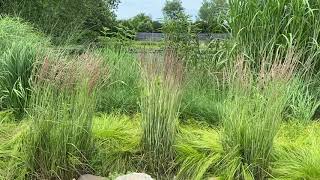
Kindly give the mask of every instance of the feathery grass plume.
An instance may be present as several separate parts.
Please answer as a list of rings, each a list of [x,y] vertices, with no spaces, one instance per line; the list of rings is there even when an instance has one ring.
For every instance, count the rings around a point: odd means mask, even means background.
[[[174,157],[174,150],[173,146],[175,143],[178,121],[179,112],[181,97],[181,88],[184,69],[182,63],[173,51],[169,50],[166,50],[163,59],[157,56],[161,55],[150,55],[142,54],[141,57],[142,77],[141,102],[142,126],[143,133],[142,138],[142,144],[144,152],[146,153],[148,166],[149,171],[154,173],[159,179],[169,175],[174,165],[173,163]]]
[[[216,175],[214,171],[222,159],[224,154],[222,145],[220,139],[220,135],[218,130],[210,128],[203,124],[189,123],[180,127],[175,148],[177,153],[177,160],[176,160],[179,165],[179,170],[177,175],[177,179],[185,180],[186,179],[199,180],[203,179],[208,175]]]
[[[99,117],[94,118],[93,127],[93,134],[96,146],[95,156],[93,158],[90,164],[98,175],[106,177],[113,173],[117,173],[138,172],[143,169],[139,169],[139,163],[141,160],[141,149],[140,145],[141,139],[140,118],[139,116],[132,118],[122,115],[110,114],[112,115],[103,115]]]
[[[258,75],[251,71],[243,56],[239,56],[233,68],[229,73],[228,81],[229,89],[229,94],[225,101],[225,106],[222,110],[223,119],[222,123],[223,129],[223,138],[222,140],[224,151],[228,153],[225,158],[225,167],[222,166],[222,170],[227,179],[266,179],[270,174],[269,166],[271,158],[271,153],[273,149],[273,140],[279,128],[282,118],[282,114],[286,106],[289,97],[287,89],[294,75],[294,71],[299,57],[295,54],[293,49],[286,52],[285,59],[281,59],[282,55],[275,55],[271,57],[266,57],[262,60],[262,64]],[[271,61],[269,58],[279,57]],[[269,65],[268,62],[274,62]]]
[[[0,56],[0,109],[13,109],[16,116],[19,117],[23,116],[24,111],[27,106],[30,95],[30,82],[33,66],[37,58],[43,57],[46,50],[50,45],[49,40],[39,33],[34,30],[32,26],[16,18],[2,17],[0,15],[0,47],[1,51]]]
[[[28,112],[31,120],[31,124],[24,147],[27,158],[27,165],[29,172],[29,178],[36,179],[71,179],[75,177],[79,174],[90,170],[87,164],[93,149],[92,134],[91,130],[92,126],[92,121],[96,104],[96,90],[100,87],[101,78],[105,78],[105,69],[101,67],[101,60],[96,56],[88,52],[75,59],[70,60],[66,59],[52,59],[46,58],[38,70],[33,85],[33,89],[30,108]]]

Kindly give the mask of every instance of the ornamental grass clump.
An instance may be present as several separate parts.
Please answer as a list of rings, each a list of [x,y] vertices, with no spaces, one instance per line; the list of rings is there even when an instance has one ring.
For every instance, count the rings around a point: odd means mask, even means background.
[[[182,63],[173,51],[167,50],[162,58],[159,58],[158,55],[147,55],[145,54],[141,56],[141,61],[142,75],[141,80],[142,84],[141,99],[142,129],[143,130],[142,141],[143,150],[147,158],[147,167],[149,171],[154,173],[159,179],[169,175],[173,169],[174,165],[173,161],[175,156],[173,145],[175,144],[177,130],[179,111],[181,99],[181,89],[183,77],[183,71],[184,71]]]
[[[0,110],[13,110],[14,114],[19,118],[23,116],[29,100],[30,99],[31,87],[30,80],[32,73],[33,66],[37,58],[44,57],[50,45],[49,40],[40,33],[35,30],[31,25],[17,18],[1,17],[0,15],[0,50],[1,48],[0,57]]]
[[[267,57],[261,61],[261,68],[257,74],[249,68],[244,56],[239,56],[233,68],[227,73],[228,95],[224,103],[225,107],[222,110],[222,125],[223,129],[222,134],[222,142],[226,155],[224,159],[225,163],[220,168],[227,179],[267,179],[270,175],[269,167],[271,159],[271,154],[273,150],[273,142],[279,128],[282,118],[282,114],[285,109],[290,96],[287,90],[291,82],[295,72],[295,68],[299,57],[295,54],[293,50],[285,51],[285,59],[281,59],[282,54],[277,54],[271,57],[276,57],[276,59],[271,60]]]
[[[292,42],[301,55],[300,61],[308,63],[315,69],[315,73],[319,71],[320,65],[318,60],[319,58],[320,18],[320,1],[304,0],[293,0],[289,1],[285,0],[270,0],[266,1],[248,0],[229,0],[229,14],[230,18],[228,23],[231,30],[231,36],[235,39],[240,50],[248,56],[253,66],[258,67],[264,57],[264,53],[267,49],[271,56],[280,47],[286,46],[288,50],[287,41]]]
[[[72,60],[64,59],[56,59],[52,60],[48,58],[35,70],[36,75],[33,81],[31,104],[28,112],[31,123],[26,142],[24,146],[27,157],[27,165],[30,179],[71,179],[76,177],[80,174],[91,170],[87,165],[89,159],[90,159],[93,146],[92,137],[92,121],[96,104],[96,100],[97,88],[100,86],[101,80],[105,75],[105,69],[101,67],[101,60],[96,56],[86,53]]]

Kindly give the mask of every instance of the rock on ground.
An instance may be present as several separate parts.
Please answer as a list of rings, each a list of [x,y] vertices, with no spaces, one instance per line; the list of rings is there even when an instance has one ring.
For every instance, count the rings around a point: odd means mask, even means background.
[[[115,180],[153,180],[151,176],[143,173],[131,173],[133,174],[129,174],[122,176],[117,177]],[[103,177],[91,175],[90,174],[86,174],[81,176],[77,179],[80,180],[106,180],[108,179]]]
[[[98,176],[90,175],[91,174],[86,174],[81,176],[77,179],[80,180],[106,180],[106,178]]]
[[[117,177],[116,180],[153,180],[151,176],[143,173],[131,173],[133,174],[128,174],[123,176]]]

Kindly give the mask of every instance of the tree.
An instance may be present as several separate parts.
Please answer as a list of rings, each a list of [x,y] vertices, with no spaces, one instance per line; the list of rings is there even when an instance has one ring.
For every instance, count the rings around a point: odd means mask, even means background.
[[[138,32],[153,32],[153,26],[152,19],[151,17],[144,14],[145,13],[141,13],[137,15],[131,19],[131,24],[134,29]]]
[[[168,19],[175,19],[180,18],[178,17],[182,14],[184,14],[184,8],[183,8],[181,0],[167,0],[163,9],[163,13],[165,18]]]
[[[117,23],[118,25],[137,32],[161,32],[162,27],[162,23],[158,21],[153,21],[151,17],[144,14],[145,13],[141,13],[137,15],[130,19],[123,20],[119,20]]]
[[[0,14],[18,15],[25,20],[34,24],[39,29],[53,37],[53,41],[57,43],[61,43],[60,40],[68,38],[64,36],[74,36],[75,31],[81,31],[79,39],[84,39],[86,35],[89,40],[94,40],[102,32],[104,27],[112,27],[115,21],[115,16],[114,9],[116,9],[119,3],[119,0],[31,0],[22,1],[20,0],[8,0],[2,2],[0,9]]]
[[[225,30],[225,28],[223,26],[224,21],[226,20],[227,12],[228,5],[227,0],[204,0],[201,7],[199,11],[199,19],[208,25],[205,26],[209,28],[205,31],[212,32],[224,32]]]
[[[153,21],[153,28],[154,32],[161,32],[161,30],[163,26],[161,22],[157,21]]]

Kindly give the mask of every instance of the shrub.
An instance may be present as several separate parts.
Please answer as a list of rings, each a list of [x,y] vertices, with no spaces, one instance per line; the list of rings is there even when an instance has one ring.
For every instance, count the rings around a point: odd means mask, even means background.
[[[39,68],[37,75],[34,81],[29,114],[31,121],[30,129],[24,146],[27,158],[27,162],[29,173],[29,177],[33,179],[50,179],[54,178],[61,179],[71,179],[78,175],[78,173],[91,171],[87,165],[93,149],[92,134],[91,130],[93,117],[96,105],[96,91],[99,86],[100,78],[105,78],[104,69],[100,67],[101,60],[91,54],[87,53],[82,55],[77,59],[72,61],[57,59],[53,60],[46,59]]]
[[[37,58],[39,58],[44,55],[45,48],[49,46],[48,40],[38,33],[28,24],[22,22],[21,20],[7,17],[2,17],[0,20],[0,48],[3,52],[0,55],[0,109],[13,109],[17,116],[21,116],[27,106],[30,93],[30,85],[29,81],[31,77],[33,66]]]
[[[29,1],[11,0],[9,1],[2,1],[0,8],[0,14],[5,14],[13,16],[18,16],[29,22],[34,24],[38,28],[45,33],[52,36],[53,43],[61,45],[59,44],[75,43],[80,40],[82,42],[95,40],[102,32],[104,27],[111,28],[115,23],[115,15],[113,11],[117,6],[119,2],[118,0],[110,0],[106,1],[102,0],[67,0],[69,1],[61,0],[37,0]]]
[[[143,54],[141,59],[142,73],[141,105],[142,123],[142,131],[143,129],[142,142],[143,150],[148,158],[147,161],[149,164],[149,171],[154,173],[158,178],[162,178],[166,176],[169,176],[173,166],[174,154],[174,150],[173,146],[175,143],[178,121],[179,112],[181,97],[181,87],[183,72],[183,66],[179,60],[172,51],[167,51],[164,56],[163,60],[153,56],[147,57]]]

